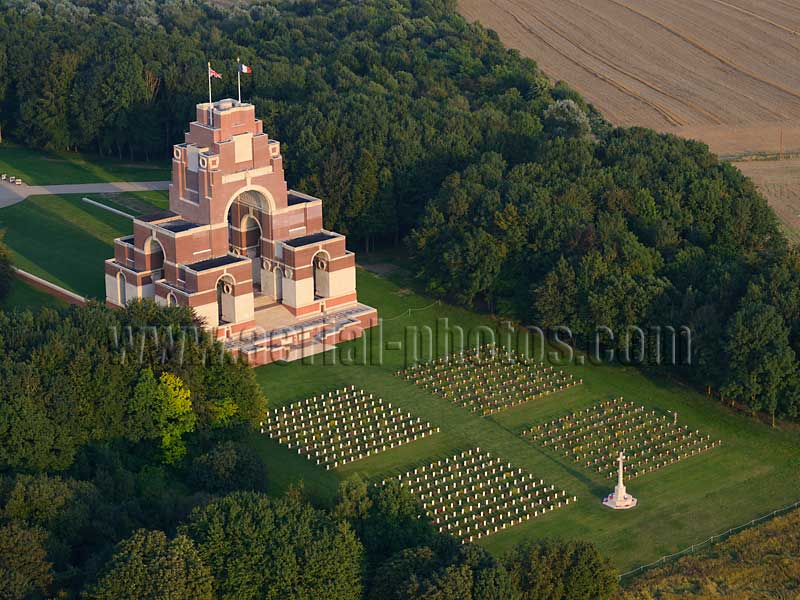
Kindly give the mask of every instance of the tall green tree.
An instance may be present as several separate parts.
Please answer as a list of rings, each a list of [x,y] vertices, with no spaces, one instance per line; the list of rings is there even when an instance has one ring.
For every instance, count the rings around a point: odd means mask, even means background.
[[[262,598],[280,598],[350,600],[361,596],[361,579],[362,547],[349,525],[331,521],[324,513],[313,508],[295,493],[276,500],[254,492],[235,492],[194,510],[187,524],[179,530],[193,539],[203,560],[210,565],[217,582],[215,593],[222,600],[244,600]]]
[[[140,530],[118,545],[116,551],[98,580],[85,591],[84,597],[91,600],[184,600],[190,598],[200,600],[212,600],[214,583],[209,568],[204,564],[191,540],[180,534],[170,541],[164,532]]]
[[[743,403],[753,412],[764,409],[772,416],[773,426],[782,394],[795,392],[795,386],[790,385],[796,377],[798,367],[795,355],[789,343],[789,332],[782,317],[774,307],[764,304],[746,302],[734,316],[727,330],[726,351],[730,370],[727,382],[723,389],[725,395]]]
[[[186,453],[186,445],[182,436],[193,431],[196,423],[196,416],[192,409],[191,393],[182,380],[177,376],[167,372],[162,373],[155,391],[157,400],[158,428],[165,462],[169,464],[179,461]]]
[[[53,580],[52,565],[48,561],[45,546],[47,535],[45,531],[36,527],[30,528],[13,521],[0,528],[0,597],[9,600],[20,600],[37,596],[44,597]]]
[[[607,600],[617,597],[619,587],[617,574],[607,560],[601,557],[595,546],[586,542],[570,542],[547,541],[525,543],[515,548],[505,557],[503,561],[516,587],[521,593],[521,600]]]

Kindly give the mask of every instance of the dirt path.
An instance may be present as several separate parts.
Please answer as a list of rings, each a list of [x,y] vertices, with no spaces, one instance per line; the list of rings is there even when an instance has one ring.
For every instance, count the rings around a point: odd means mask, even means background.
[[[15,185],[7,182],[0,182],[0,208],[15,204],[30,196],[41,195],[111,193],[168,190],[170,181],[140,182],[120,182],[50,185],[41,186]]]

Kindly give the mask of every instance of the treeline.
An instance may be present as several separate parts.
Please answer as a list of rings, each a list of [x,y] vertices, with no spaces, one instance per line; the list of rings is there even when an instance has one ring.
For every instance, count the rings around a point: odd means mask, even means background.
[[[704,145],[640,129],[601,131],[594,137],[555,138],[546,143],[536,161],[514,164],[498,153],[485,153],[482,161],[448,177],[409,239],[419,277],[432,293],[450,297],[466,305],[487,305],[490,309],[545,328],[569,326],[574,344],[593,351],[597,331],[602,348],[626,350],[629,326],[638,326],[647,334],[659,327],[687,327],[691,332],[691,356],[679,352],[689,344],[679,338],[676,364],[664,362],[698,385],[712,388],[722,400],[739,402],[753,412],[764,411],[772,415],[797,417],[800,404],[797,355],[800,351],[800,250],[788,246],[773,212],[739,171],[711,156]],[[656,347],[631,334],[632,356],[644,345],[645,367],[655,364]],[[665,335],[659,351],[667,362],[672,350]]]
[[[448,174],[472,162],[484,151],[503,148],[510,154],[530,155],[542,127],[538,116],[551,102],[550,86],[534,65],[505,50],[494,35],[456,15],[453,0],[404,0],[400,2],[332,0],[113,2],[102,0],[10,0],[0,10],[0,124],[7,135],[27,145],[59,149],[70,148],[134,158],[166,158],[195,115],[194,105],[207,97],[206,60],[225,78],[213,82],[215,98],[236,95],[236,56],[253,69],[242,78],[243,98],[254,103],[268,133],[281,140],[292,185],[325,198],[326,224],[365,242],[379,236],[398,239],[415,225],[425,203]]]
[[[84,450],[71,475],[19,474],[0,478],[0,594],[4,599],[77,598],[108,600],[307,598],[343,600],[608,600],[618,595],[617,574],[590,543],[547,541],[520,545],[498,560],[480,547],[438,534],[410,493],[399,486],[375,487],[356,479],[343,482],[338,502],[329,509],[313,507],[297,487],[280,496],[263,493],[268,475],[244,445],[220,442],[179,469],[151,464],[113,446]],[[210,473],[222,489],[207,485]],[[241,465],[251,466],[243,476]]]
[[[9,135],[29,145],[161,157],[182,135],[196,102],[206,95],[206,59],[227,77],[215,85],[215,96],[234,95],[236,55],[254,70],[243,78],[243,95],[255,103],[268,132],[283,141],[291,183],[326,200],[326,225],[369,247],[372,240],[409,240],[414,269],[428,292],[540,326],[569,325],[579,345],[589,345],[598,327],[611,329],[616,340],[602,339],[605,346],[621,348],[628,326],[691,328],[692,362],[676,366],[681,375],[725,400],[777,416],[797,416],[800,405],[797,358],[800,347],[799,257],[782,236],[775,216],[748,180],[699,144],[638,129],[622,130],[611,127],[564,84],[551,85],[533,63],[502,47],[496,35],[459,17],[453,0],[276,1],[127,3],[92,0],[15,0],[0,8],[0,119]]]

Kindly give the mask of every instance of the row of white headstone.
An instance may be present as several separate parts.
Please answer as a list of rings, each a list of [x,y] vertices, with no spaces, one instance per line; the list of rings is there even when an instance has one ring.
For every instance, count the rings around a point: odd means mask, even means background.
[[[415,365],[408,369],[398,372],[399,375],[473,412],[480,412],[485,416],[580,384],[583,380],[575,380],[571,375],[542,364],[488,362],[476,363],[454,361]]]
[[[550,486],[508,463],[492,457],[487,453],[475,448],[450,458],[418,468],[397,476],[398,481],[420,499],[426,512],[442,532],[447,532],[465,541],[472,541],[575,501],[576,497],[568,498],[565,491],[556,491],[554,486]]]
[[[476,347],[472,347],[436,358],[430,361],[413,365],[409,368],[424,368],[430,366],[444,364],[483,363],[487,362],[499,362],[507,364],[519,363],[528,364],[543,364],[525,356],[513,349],[510,350],[504,347],[499,347],[493,343],[487,343]]]
[[[661,425],[643,429],[635,428],[621,432],[623,436],[613,435],[599,435],[589,443],[584,442],[579,446],[573,446],[567,447],[567,443],[555,444],[554,448],[564,450],[564,455],[580,461],[591,456],[596,458],[595,462],[601,462],[609,460],[616,461],[619,449],[624,449],[627,459],[642,458],[652,454],[657,450],[675,448],[678,443],[692,441],[694,446],[710,440],[710,436],[702,436],[699,431],[691,431],[687,428],[682,428],[664,430]],[[587,447],[593,451],[584,451]]]
[[[583,429],[597,428],[618,419],[623,418],[630,414],[646,411],[645,407],[641,406],[637,407],[632,402],[625,402],[621,397],[610,401],[604,401],[594,406],[561,416],[549,422],[539,424],[530,429],[530,434],[535,437],[540,436],[551,436],[561,432],[564,436],[576,434]],[[650,412],[655,415],[655,411]]]
[[[662,431],[667,421],[663,418],[652,418],[647,415],[639,414],[629,419],[615,419],[611,422],[599,421],[597,426],[586,430],[569,430],[565,433],[533,435],[532,439],[541,439],[543,445],[564,448],[568,447],[574,448],[577,444],[594,443],[601,446],[610,440],[621,437],[628,433],[639,432],[645,429]]]
[[[274,439],[329,470],[429,436],[440,430],[427,422],[378,399],[363,391],[352,386],[298,402],[269,413],[265,422],[261,422],[261,433],[266,433]]]
[[[619,451],[624,450],[627,457],[629,478],[641,475],[718,446],[722,442],[712,442],[710,437],[677,424],[677,414],[672,420],[665,416],[657,416],[656,411],[648,411],[642,406],[636,406],[619,398],[559,418],[533,428],[524,434],[528,438],[562,452],[564,456],[611,478],[617,476],[616,462]]]
[[[491,375],[499,375],[516,373],[522,370],[532,370],[538,373],[547,373],[555,371],[554,367],[543,363],[525,362],[509,362],[499,359],[479,362],[471,362],[467,361],[455,362],[423,363],[416,364],[401,372],[409,378],[420,378],[424,379],[444,375],[456,377],[460,375],[469,375],[477,372],[483,374],[487,377]]]

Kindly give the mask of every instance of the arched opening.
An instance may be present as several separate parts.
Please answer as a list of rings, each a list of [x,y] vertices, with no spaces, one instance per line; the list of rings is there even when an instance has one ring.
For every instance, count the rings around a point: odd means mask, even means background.
[[[274,296],[275,300],[279,301],[279,302],[283,300],[283,285],[284,271],[280,268],[274,268],[274,286],[275,284]]]
[[[329,297],[330,293],[329,272],[328,273],[329,263],[329,255],[324,251],[320,251],[313,256],[312,261],[312,271],[314,295],[315,300]]]
[[[241,253],[252,259],[252,276],[254,288],[259,292],[261,291],[261,267],[262,245],[261,241],[262,235],[262,229],[258,219],[251,214],[247,214],[242,220],[241,227],[242,235],[246,244],[246,251]]]
[[[120,306],[123,306],[127,304],[127,282],[124,274],[120,271],[117,275],[118,297]]]
[[[235,322],[235,299],[234,295],[235,289],[235,283],[232,277],[228,275],[223,275],[218,281],[216,287],[217,295],[218,321],[219,325]]]
[[[168,307],[177,306],[177,298],[174,293],[170,292],[167,295],[166,299],[166,303]]]
[[[165,255],[163,247],[157,239],[151,237],[146,240],[144,247],[144,252],[148,259],[149,270],[154,271],[159,271],[163,269],[164,265]]]
[[[266,223],[266,216],[270,211],[270,200],[261,192],[254,190],[245,190],[234,197],[228,209],[227,219],[229,230],[229,251],[234,254],[251,258],[252,262],[252,280],[256,292],[261,292],[261,251],[263,231],[262,225]]]

